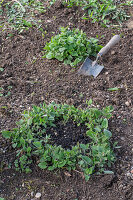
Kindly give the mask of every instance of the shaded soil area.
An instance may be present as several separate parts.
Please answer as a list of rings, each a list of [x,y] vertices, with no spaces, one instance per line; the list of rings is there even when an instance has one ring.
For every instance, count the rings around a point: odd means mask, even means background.
[[[112,168],[115,175],[93,175],[87,184],[79,171],[69,172],[65,170],[51,172],[46,170],[41,170],[33,165],[33,172],[27,175],[16,171],[10,168],[10,163],[14,158],[14,152],[12,151],[10,142],[5,141],[0,135],[0,155],[1,165],[0,169],[1,175],[0,183],[1,185],[0,189],[1,197],[10,200],[29,200],[34,199],[37,192],[41,193],[41,199],[44,200],[96,200],[133,200],[133,176],[132,172],[133,164],[133,29],[129,28],[125,23],[120,29],[103,28],[97,24],[92,24],[88,21],[81,20],[82,12],[75,7],[70,9],[64,8],[58,3],[44,14],[37,16],[43,21],[43,29],[48,32],[43,36],[35,27],[18,35],[15,31],[13,37],[8,37],[9,32],[1,33],[0,40],[0,67],[4,69],[0,74],[0,85],[3,95],[0,99],[0,129],[11,129],[15,126],[15,122],[21,118],[21,111],[31,108],[33,104],[38,105],[44,102],[49,103],[51,102],[72,104],[77,107],[82,108],[86,107],[86,100],[93,99],[93,106],[101,108],[112,104],[114,108],[113,117],[108,123],[113,135],[112,140],[117,141],[121,148],[116,150],[117,161]],[[42,51],[46,42],[50,40],[51,36],[59,33],[60,26],[82,29],[86,33],[88,37],[99,37],[100,44],[105,45],[114,34],[123,34],[120,43],[113,48],[110,52],[99,61],[99,64],[104,65],[104,69],[97,78],[81,76],[77,75],[77,71],[80,66],[75,69],[65,65],[57,60],[49,60],[42,58]],[[69,124],[64,129],[69,132],[70,128],[74,134],[75,130]],[[118,86],[119,90],[112,92],[107,90]],[[56,141],[59,141],[57,136]]]
[[[73,145],[74,146],[77,145],[78,142],[84,144],[86,144],[90,142],[91,141],[89,137],[86,136],[86,133],[87,129],[85,125],[76,126],[78,125],[72,121],[70,121],[65,124],[61,121],[60,121],[56,123],[56,127],[52,128],[51,127],[47,129],[46,134],[49,135],[50,135],[52,142],[53,143],[57,145],[61,145],[63,148],[67,149],[71,149]]]

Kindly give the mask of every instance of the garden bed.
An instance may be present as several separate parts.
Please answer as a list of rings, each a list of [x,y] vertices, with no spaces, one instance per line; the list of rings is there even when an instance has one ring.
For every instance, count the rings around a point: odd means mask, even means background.
[[[11,129],[15,127],[15,123],[21,118],[21,113],[25,110],[31,109],[32,105],[38,105],[44,102],[48,104],[53,101],[60,104],[66,103],[79,108],[86,108],[86,100],[93,99],[93,107],[101,108],[111,105],[114,107],[113,116],[109,121],[109,128],[113,134],[111,143],[117,141],[121,148],[115,150],[117,159],[111,169],[115,173],[110,175],[93,175],[86,183],[81,172],[77,170],[70,172],[65,169],[61,170],[57,170],[53,172],[45,170],[40,170],[37,166],[33,165],[33,170],[31,174],[20,173],[10,168],[10,164],[14,159],[14,151],[11,147],[11,144],[1,137],[0,145],[1,173],[1,197],[11,200],[12,199],[17,200],[21,199],[25,200],[34,198],[37,192],[41,193],[41,199],[48,200],[52,199],[55,200],[76,200],[89,199],[102,200],[106,199],[111,200],[121,200],[119,199],[131,200],[133,196],[133,182],[132,169],[133,165],[132,161],[133,151],[132,147],[133,117],[133,69],[132,65],[133,61],[133,40],[132,29],[124,22],[122,27],[112,29],[102,27],[98,23],[93,24],[89,21],[81,19],[83,11],[75,7],[70,9],[60,6],[60,4],[55,4],[44,14],[38,14],[38,18],[42,20],[42,27],[45,32],[42,36],[42,32],[35,27],[30,28],[30,29],[19,34],[17,32],[9,30],[1,32],[0,41],[0,57],[1,63],[0,67],[3,71],[0,71],[0,87],[2,87],[2,95],[0,101],[1,106],[0,111],[0,129]],[[73,68],[54,59],[48,60],[42,57],[42,52],[46,42],[50,41],[51,37],[59,33],[60,26],[81,29],[87,34],[88,38],[97,36],[101,45],[105,45],[114,34],[121,34],[122,36],[120,43],[99,61],[106,67],[97,78],[81,76],[77,75],[77,71],[80,66]],[[119,88],[115,91],[109,91],[108,88]],[[72,132],[75,132],[75,128],[72,127]],[[68,126],[70,129],[70,122]]]

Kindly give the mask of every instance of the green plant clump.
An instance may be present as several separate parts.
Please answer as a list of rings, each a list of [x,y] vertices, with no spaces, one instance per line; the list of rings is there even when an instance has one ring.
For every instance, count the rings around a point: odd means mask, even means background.
[[[60,29],[61,33],[51,38],[51,41],[45,45],[44,49],[45,51],[45,55],[42,57],[46,57],[47,59],[51,59],[55,58],[59,60],[60,61],[64,61],[64,64],[68,64],[74,67],[80,62],[81,62],[88,56],[96,56],[97,52],[103,47],[100,45],[98,45],[98,39],[92,38],[88,39],[86,35],[82,30],[76,29],[70,30],[67,26],[66,28],[62,27]]]
[[[54,102],[48,105],[44,104],[39,106],[33,106],[33,109],[30,111],[24,111],[22,119],[17,123],[17,127],[10,131],[2,131],[2,135],[7,139],[11,139],[12,146],[16,151],[16,157],[15,164],[16,170],[20,170],[27,172],[27,173],[31,171],[30,166],[34,159],[41,169],[45,169],[52,170],[59,168],[65,168],[69,170],[76,170],[74,169],[82,170],[87,181],[89,179],[91,174],[95,172],[100,173],[102,172],[107,173],[113,173],[105,170],[108,166],[110,167],[112,162],[116,159],[110,145],[110,139],[112,135],[108,128],[108,120],[112,115],[111,113],[113,109],[109,106],[100,110],[96,108],[88,108],[91,103],[91,99],[88,103],[87,101],[88,106],[85,110],[79,109],[69,105],[65,104],[55,104]],[[58,146],[52,142],[52,138],[46,134],[47,127],[55,127],[58,120],[62,120],[64,124],[69,120],[73,120],[79,127],[82,123],[87,127],[87,131],[84,134],[91,139],[91,142],[87,144],[78,143],[70,149],[65,149],[61,147],[63,146]]]
[[[112,20],[113,20],[121,24],[121,22],[122,22],[130,17],[130,16],[127,15],[125,7],[127,6],[131,6],[133,3],[133,1],[126,1],[125,3],[121,3],[120,1],[117,2],[113,0],[92,0],[71,0],[67,1],[63,0],[63,4],[67,5],[67,7],[71,7],[75,5],[77,6],[81,6],[83,10],[85,10],[87,11],[83,18],[84,19],[91,19],[91,20],[93,23],[98,22],[100,22],[104,24],[110,24]]]

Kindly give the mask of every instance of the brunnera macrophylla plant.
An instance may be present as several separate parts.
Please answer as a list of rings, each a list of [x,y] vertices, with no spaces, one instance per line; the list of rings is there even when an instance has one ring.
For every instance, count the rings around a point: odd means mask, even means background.
[[[89,180],[90,176],[94,173],[114,173],[111,171],[107,170],[115,160],[115,156],[113,152],[113,148],[115,148],[116,144],[115,142],[111,149],[110,139],[112,134],[108,129],[108,120],[112,115],[113,108],[110,105],[100,110],[96,108],[90,108],[90,104],[93,102],[91,100],[87,102],[88,106],[86,109],[81,109],[77,108],[72,105],[62,104],[57,104],[53,102],[48,105],[44,104],[39,106],[33,106],[32,110],[28,111],[24,111],[22,115],[22,119],[16,123],[17,127],[10,131],[2,131],[3,138],[10,139],[12,146],[16,152],[16,159],[14,163],[16,170],[20,170],[24,172],[31,172],[31,168],[33,161],[42,169],[54,170],[60,168],[65,168],[69,170],[73,170],[77,169],[83,171],[86,180]],[[65,149],[60,145],[53,144],[51,135],[46,134],[47,127],[55,127],[58,120],[62,120],[65,125],[69,120],[73,120],[80,127],[81,123],[82,124],[87,127],[87,131],[84,133],[86,137],[88,137],[90,142],[86,144],[80,143],[78,141],[77,145],[71,147],[71,149]]]
[[[96,58],[97,52],[103,47],[100,45],[98,45],[98,39],[96,38],[92,38],[88,39],[86,34],[81,30],[77,29],[74,29],[70,30],[67,26],[66,28],[62,27],[60,29],[60,34],[53,36],[52,37],[50,41],[51,42],[46,43],[45,47],[44,48],[45,51],[44,52],[45,55],[42,57],[49,59],[56,59],[63,62],[67,65],[71,65],[72,67],[76,67],[78,64],[79,63],[84,61],[86,57],[91,56],[95,56]]]

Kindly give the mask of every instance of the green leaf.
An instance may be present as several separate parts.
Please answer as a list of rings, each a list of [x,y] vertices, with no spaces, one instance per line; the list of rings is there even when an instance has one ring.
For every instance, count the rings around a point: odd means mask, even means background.
[[[105,117],[105,119],[103,119],[102,123],[102,127],[106,129],[108,128],[108,121]]]
[[[11,132],[9,131],[2,131],[2,136],[7,139],[9,139],[11,136]]]
[[[104,170],[104,174],[114,174],[114,172],[109,170]]]
[[[88,145],[82,144],[80,144],[80,146],[83,150],[87,150],[88,149]]]
[[[47,167],[47,163],[46,162],[42,162],[37,165],[42,169],[46,169]]]
[[[101,128],[97,126],[95,129],[95,131],[100,132],[101,132]]]
[[[86,132],[86,135],[90,137],[92,140],[96,141],[97,139],[97,137],[96,137],[94,132],[90,130]]]
[[[83,172],[87,175],[91,175],[93,173],[94,167],[93,165],[92,167],[84,169],[86,170]]]
[[[92,160],[87,156],[82,156],[82,159],[87,162],[87,163],[91,165],[92,164]]]
[[[77,163],[82,166],[84,163],[84,162],[85,161],[81,160]]]
[[[42,147],[42,143],[38,141],[32,143],[38,148],[41,148]]]
[[[66,160],[63,161],[58,164],[58,167],[61,168],[65,166],[66,162]]]
[[[24,147],[25,143],[25,140],[22,136],[20,139],[20,145],[21,143]]]
[[[86,182],[87,181],[90,179],[90,175],[88,175],[84,174]]]
[[[122,148],[122,146],[116,146],[113,148],[118,149]]]
[[[109,138],[112,137],[112,134],[109,130],[105,129],[104,128],[104,132],[105,136]]]
[[[116,88],[109,88],[108,91],[117,91],[121,88],[114,87]]]
[[[5,68],[0,68],[0,72],[1,70],[3,73],[4,69]]]
[[[27,149],[27,153],[30,153],[32,149],[30,148],[32,147],[28,147]]]
[[[67,40],[69,43],[73,43],[74,41],[74,37],[70,36],[67,38]]]
[[[50,52],[46,54],[46,58],[49,59],[55,58],[54,57],[52,52]]]
[[[58,51],[62,52],[67,49],[64,47],[58,49],[60,50]]]
[[[32,123],[32,118],[30,118],[27,120],[27,124],[30,126]]]
[[[49,168],[48,166],[48,170],[52,171],[53,170],[56,168],[54,166],[50,166]]]
[[[14,148],[18,147],[17,146],[17,143],[13,143],[12,146]]]
[[[91,98],[88,102],[87,100],[86,102],[89,107],[93,102]]]
[[[29,173],[33,171],[31,169],[27,167],[25,170],[26,173]]]

